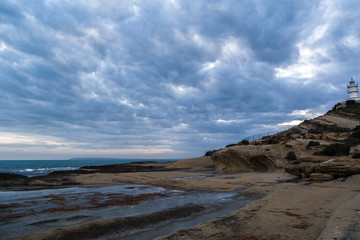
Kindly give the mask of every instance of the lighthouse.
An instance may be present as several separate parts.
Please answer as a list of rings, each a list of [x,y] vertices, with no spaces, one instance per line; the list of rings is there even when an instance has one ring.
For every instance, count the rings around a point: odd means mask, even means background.
[[[348,88],[347,92],[349,95],[349,99],[347,100],[360,100],[360,99],[357,94],[358,94],[359,91],[358,86],[358,85],[353,79],[352,77],[349,83],[349,85],[347,85],[347,90]]]

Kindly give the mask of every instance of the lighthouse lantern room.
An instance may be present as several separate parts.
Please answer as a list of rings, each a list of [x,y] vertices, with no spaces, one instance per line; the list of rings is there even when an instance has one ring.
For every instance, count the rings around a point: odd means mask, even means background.
[[[349,85],[347,85],[347,90],[348,88],[347,92],[349,95],[349,99],[347,100],[360,100],[360,99],[357,94],[358,94],[359,91],[358,86],[358,85],[353,79],[352,77],[349,83]]]

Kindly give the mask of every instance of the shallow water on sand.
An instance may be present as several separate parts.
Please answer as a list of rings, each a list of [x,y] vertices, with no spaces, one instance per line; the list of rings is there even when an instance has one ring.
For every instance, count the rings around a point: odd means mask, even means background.
[[[215,205],[220,206],[231,205],[232,202],[239,200],[233,197],[238,196],[239,192],[232,192],[220,193],[208,192],[169,190],[160,187],[156,187],[141,185],[114,185],[110,186],[100,185],[95,186],[58,188],[54,189],[46,189],[22,191],[0,191],[0,239],[47,231],[87,222],[111,218],[133,216],[160,211],[192,203],[205,206]],[[244,205],[248,200],[244,198]]]

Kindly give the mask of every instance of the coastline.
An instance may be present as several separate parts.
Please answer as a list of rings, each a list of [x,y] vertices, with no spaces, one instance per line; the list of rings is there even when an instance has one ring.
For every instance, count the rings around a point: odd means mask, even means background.
[[[211,159],[206,157],[192,159],[186,159],[171,163],[140,163],[136,164],[138,171],[126,171],[118,173],[111,172],[81,173],[74,171],[55,173],[46,177],[37,177],[30,181],[30,187],[59,187],[61,181],[71,183],[75,186],[87,186],[91,185],[108,186],[119,184],[140,184],[178,190],[193,191],[231,192],[241,188],[246,188],[241,192],[253,200],[245,205],[226,214],[212,219],[208,219],[192,227],[176,231],[165,236],[158,235],[156,239],[262,239],[341,239],[345,237],[349,239],[359,239],[360,203],[360,176],[356,175],[343,179],[339,179],[328,182],[309,182],[305,184],[302,182],[290,181],[295,178],[281,169],[270,172],[254,172],[232,173],[216,172],[211,166]],[[119,227],[126,223],[134,227],[123,229],[121,234],[127,231],[132,234],[139,234],[150,226],[155,229],[172,222],[192,218],[207,211],[202,206],[196,204],[187,205],[148,214],[131,217],[107,219],[74,225],[66,228],[16,237],[11,239],[66,239],[66,234],[75,232],[86,233],[85,239],[116,239]],[[101,229],[105,231],[102,235],[89,230],[90,229]]]

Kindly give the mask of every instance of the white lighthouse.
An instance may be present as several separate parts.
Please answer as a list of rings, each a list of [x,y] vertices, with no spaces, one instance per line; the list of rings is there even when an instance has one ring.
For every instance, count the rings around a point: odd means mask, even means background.
[[[358,85],[353,79],[352,77],[349,83],[349,85],[347,85],[347,90],[348,88],[347,92],[349,95],[349,99],[347,100],[360,100],[360,99],[357,94],[358,94],[359,91],[358,86]]]

